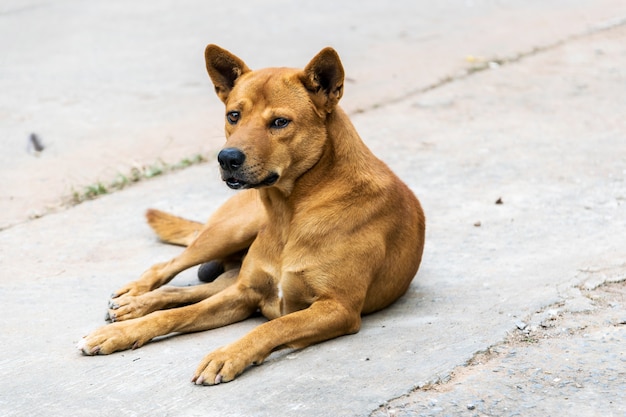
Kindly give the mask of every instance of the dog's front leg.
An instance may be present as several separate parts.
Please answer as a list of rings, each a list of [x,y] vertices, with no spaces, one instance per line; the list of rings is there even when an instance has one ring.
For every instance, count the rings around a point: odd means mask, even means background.
[[[233,284],[222,291],[200,302],[188,306],[153,312],[145,316],[134,319],[109,324],[101,327],[82,339],[77,346],[85,355],[108,354],[118,351],[140,347],[154,338],[172,333],[184,333],[202,331],[224,326],[243,320],[251,315],[258,307],[259,298],[257,293],[245,287]]]
[[[199,385],[212,385],[231,381],[249,366],[262,363],[266,357],[274,351],[285,347],[298,348],[303,348],[312,344],[344,335],[358,332],[361,322],[360,313],[347,308],[335,300],[326,300],[313,303],[309,308],[283,316],[268,322],[256,328],[238,341],[212,352],[203,359],[192,378],[192,382]]]

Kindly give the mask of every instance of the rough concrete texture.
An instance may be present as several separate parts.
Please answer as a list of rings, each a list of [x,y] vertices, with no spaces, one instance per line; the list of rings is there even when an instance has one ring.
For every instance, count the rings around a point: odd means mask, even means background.
[[[616,284],[608,284],[592,290],[584,289],[565,303],[533,314],[528,323],[520,320],[505,341],[476,355],[466,364],[455,369],[444,383],[423,386],[408,394],[383,405],[371,417],[396,416],[438,416],[453,415],[476,416],[620,416],[626,413],[623,395],[614,394],[626,392],[626,357],[623,346],[626,339],[626,287],[623,282]]]
[[[143,5],[113,2],[3,3],[0,10],[1,77],[0,116],[3,137],[0,152],[2,230],[0,234],[0,335],[0,415],[230,415],[234,416],[569,415],[626,415],[624,334],[626,262],[626,6],[619,1],[467,2],[398,2],[390,6],[382,2],[341,3],[329,11],[316,2],[297,5],[278,2],[223,4],[193,1],[173,8],[174,2],[160,0]],[[141,217],[146,207],[156,207],[201,220],[232,193],[220,182],[214,161],[146,181],[74,207],[61,204],[74,187],[113,180],[116,174],[163,159],[171,163],[198,153],[208,156],[219,147],[223,111],[203,72],[202,49],[208,41],[223,45],[244,58],[251,66],[302,65],[326,43],[338,48],[348,75],[344,104],[367,144],[401,176],[420,197],[429,220],[424,263],[408,293],[391,308],[365,318],[361,332],[298,351],[278,352],[231,383],[199,388],[188,381],[203,355],[233,340],[263,320],[258,318],[217,330],[159,340],[136,350],[100,357],[82,357],[74,347],[79,338],[102,323],[108,294],[155,262],[169,258],[181,249],[158,244]],[[46,147],[37,158],[24,151],[29,132],[38,131]],[[196,284],[193,270],[176,277],[174,285]]]

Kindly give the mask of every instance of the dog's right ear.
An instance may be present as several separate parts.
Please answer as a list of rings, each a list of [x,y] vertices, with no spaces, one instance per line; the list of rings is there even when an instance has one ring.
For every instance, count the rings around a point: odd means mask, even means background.
[[[242,60],[226,50],[216,45],[210,44],[205,48],[205,60],[208,73],[214,85],[216,93],[223,102],[226,102],[227,98],[234,86],[237,79],[242,75],[250,71],[250,70]]]

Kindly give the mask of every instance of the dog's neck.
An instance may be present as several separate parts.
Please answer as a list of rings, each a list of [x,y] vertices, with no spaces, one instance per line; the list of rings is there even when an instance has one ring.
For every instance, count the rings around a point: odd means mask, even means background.
[[[275,186],[259,189],[260,195],[270,216],[275,215],[282,217],[286,216],[291,217],[294,211],[298,209],[297,204],[303,205],[315,198],[316,189],[334,190],[336,197],[340,199],[344,194],[378,183],[371,178],[380,169],[387,169],[385,165],[375,156],[363,142],[345,112],[337,106],[327,117],[326,124],[327,139],[320,157],[313,166],[292,182],[289,188],[281,187],[279,183]],[[346,184],[352,184],[351,188],[346,188]],[[329,201],[328,195],[323,201]]]

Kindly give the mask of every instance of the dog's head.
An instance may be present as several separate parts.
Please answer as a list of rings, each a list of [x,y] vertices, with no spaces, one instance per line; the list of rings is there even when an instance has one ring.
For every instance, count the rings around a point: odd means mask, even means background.
[[[215,87],[215,91],[226,107],[226,145],[218,154],[222,177],[229,187],[234,189],[276,186],[288,192],[293,187],[294,181],[315,164],[322,155],[327,142],[326,120],[329,114],[333,112],[343,92],[344,70],[337,54],[332,48],[326,48],[319,52],[303,70],[284,68],[270,68],[254,71],[250,70],[243,61],[229,52],[215,45],[208,45],[205,51],[207,69]]]

